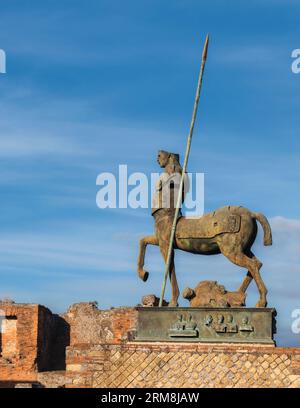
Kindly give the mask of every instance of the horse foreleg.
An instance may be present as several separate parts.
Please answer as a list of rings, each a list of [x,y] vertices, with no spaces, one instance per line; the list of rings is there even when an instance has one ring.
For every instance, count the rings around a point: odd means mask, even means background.
[[[140,241],[139,248],[138,265],[138,269],[137,269],[139,277],[145,282],[148,279],[149,273],[143,269],[144,265],[146,248],[148,244],[157,246],[159,245],[157,237],[154,235],[152,236],[147,236],[141,239]]]
[[[253,278],[250,272],[248,271],[246,276],[244,280],[238,290],[240,292],[241,292],[245,293],[251,282]]]
[[[172,297],[170,302],[168,306],[171,307],[177,307],[178,305],[179,290],[176,276],[175,272],[174,255],[174,250],[172,250],[171,257],[171,259],[169,271],[169,276],[171,284]],[[160,248],[162,254],[166,263],[167,260],[168,250],[168,242],[163,242],[165,243],[161,243]]]
[[[174,256],[173,254],[173,259],[170,266],[169,276],[171,284],[172,296],[172,298],[168,306],[171,307],[177,307],[178,305],[179,290],[176,276],[175,271],[174,260]]]

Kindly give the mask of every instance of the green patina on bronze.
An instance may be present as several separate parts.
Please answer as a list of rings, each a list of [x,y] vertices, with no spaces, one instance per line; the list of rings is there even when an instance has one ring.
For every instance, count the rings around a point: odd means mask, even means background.
[[[273,336],[276,331],[275,326],[275,321],[276,311],[272,308],[245,308],[241,307],[233,308],[216,308],[202,307],[198,308],[174,307],[165,308],[155,307],[148,308],[144,307],[137,307],[138,313],[137,329],[134,338],[135,341],[158,341],[187,342],[249,343],[274,344]]]

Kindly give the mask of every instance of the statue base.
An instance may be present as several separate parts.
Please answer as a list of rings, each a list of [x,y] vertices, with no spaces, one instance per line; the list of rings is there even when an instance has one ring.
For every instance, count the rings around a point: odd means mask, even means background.
[[[275,323],[276,310],[272,308],[257,308],[235,307],[230,308],[212,307],[137,307],[138,314],[137,321],[137,328],[132,341],[162,342],[166,341],[170,342],[227,343],[255,343],[276,345],[272,337],[276,331],[276,321]]]

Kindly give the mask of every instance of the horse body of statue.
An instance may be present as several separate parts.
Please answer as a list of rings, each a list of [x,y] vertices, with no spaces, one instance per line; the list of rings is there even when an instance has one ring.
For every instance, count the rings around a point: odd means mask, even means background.
[[[222,253],[233,263],[248,270],[247,274],[243,282],[238,290],[245,293],[253,278],[259,290],[260,297],[256,307],[265,307],[267,303],[266,296],[267,290],[260,275],[261,262],[256,258],[251,249],[257,234],[257,220],[261,224],[264,232],[264,245],[272,245],[271,229],[267,219],[263,214],[253,212],[241,206],[226,206],[201,217],[187,218],[180,214],[177,223],[169,273],[172,291],[172,298],[168,306],[176,306],[179,295],[179,291],[175,273],[174,256],[174,249],[178,249],[196,254],[210,255]],[[146,248],[147,244],[159,246],[164,259],[166,260],[168,251],[170,235],[176,207],[172,204],[177,203],[176,190],[181,174],[181,167],[179,163],[179,156],[168,152],[160,151],[158,155],[158,161],[161,167],[165,169],[157,185],[152,214],[155,220],[155,235],[145,237],[140,240],[140,249],[138,263],[138,273],[141,279],[147,281],[148,273],[143,269]],[[167,187],[164,193],[164,183]],[[163,193],[168,194],[166,199]],[[183,193],[182,202],[185,198]]]

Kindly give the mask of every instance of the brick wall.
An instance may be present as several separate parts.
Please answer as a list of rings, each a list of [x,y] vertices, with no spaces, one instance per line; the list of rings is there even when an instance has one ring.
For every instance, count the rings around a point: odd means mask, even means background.
[[[119,343],[127,339],[127,333],[136,327],[137,312],[134,308],[126,307],[114,308],[107,310],[98,310],[96,302],[85,302],[72,305],[62,317],[68,324],[70,328],[70,345],[79,344],[96,344],[106,342],[115,343]]]
[[[0,302],[1,316],[0,349],[0,382],[7,382],[8,383],[16,381],[20,382],[25,381],[36,381],[37,376],[37,372],[48,369],[50,365],[55,343],[55,319],[50,310],[43,306],[32,304],[16,304],[12,302]]]
[[[300,387],[300,349],[286,348],[279,348],[264,346],[254,348],[241,345],[224,346],[166,343],[129,343],[121,345],[82,345],[67,347],[67,387],[90,387],[99,388],[122,387],[151,387],[160,388],[169,387],[173,388],[188,387],[264,387]]]
[[[2,329],[4,328],[1,333],[1,351],[0,349],[1,358],[11,364],[20,365],[25,368],[31,370],[35,368],[37,363],[37,349],[38,327],[38,316],[39,306],[37,305],[5,304],[1,303],[0,307],[4,314],[2,318]]]

